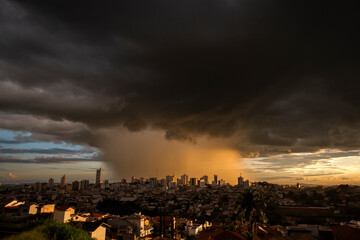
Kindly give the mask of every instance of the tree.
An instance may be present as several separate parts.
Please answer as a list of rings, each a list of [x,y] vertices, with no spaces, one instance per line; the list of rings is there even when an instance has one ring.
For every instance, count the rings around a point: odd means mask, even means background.
[[[242,193],[242,198],[240,202],[239,217],[242,227],[247,227],[249,232],[253,233],[255,236],[256,223],[259,222],[266,223],[267,220],[265,212],[266,206],[265,198],[263,193],[251,187],[247,189]]]

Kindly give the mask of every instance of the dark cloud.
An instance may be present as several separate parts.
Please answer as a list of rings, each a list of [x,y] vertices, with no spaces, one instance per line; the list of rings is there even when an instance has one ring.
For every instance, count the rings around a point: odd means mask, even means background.
[[[42,149],[38,148],[27,149],[15,148],[0,148],[0,154],[22,154],[26,153],[37,154],[77,154],[88,153],[92,153],[95,151],[90,151],[89,149],[81,150],[75,150],[59,148]]]
[[[86,158],[81,158],[61,157],[37,156],[38,157],[28,159],[15,157],[13,156],[0,156],[0,163],[8,163],[29,164],[53,164],[70,163],[83,162],[100,161],[100,160],[99,156],[97,156]]]
[[[0,128],[18,131],[19,130],[32,133],[31,135],[20,135],[16,136],[15,142],[23,143],[30,142],[35,140],[40,141],[46,141],[61,142],[66,141],[74,143],[82,143],[93,144],[96,138],[93,132],[86,124],[77,122],[72,122],[67,120],[63,120],[59,121],[37,116],[24,114],[17,114],[2,112],[0,112]],[[11,141],[7,143],[13,143],[12,139]]]
[[[1,0],[0,21],[0,109],[3,117],[0,121],[0,128],[31,131],[34,137],[45,140],[79,142],[97,145],[97,134],[99,130],[121,125],[132,131],[139,131],[149,127],[166,131],[166,139],[194,141],[200,136],[233,138],[232,147],[241,150],[244,154],[261,156],[292,152],[315,151],[322,148],[356,149],[360,144],[360,126],[358,122],[360,115],[358,41],[356,8],[347,4],[317,3],[305,1],[198,1],[194,2],[144,1],[109,1],[102,3],[95,1],[11,1]]]
[[[25,140],[10,140],[0,139],[0,144],[20,144],[33,142],[33,141],[29,139]]]

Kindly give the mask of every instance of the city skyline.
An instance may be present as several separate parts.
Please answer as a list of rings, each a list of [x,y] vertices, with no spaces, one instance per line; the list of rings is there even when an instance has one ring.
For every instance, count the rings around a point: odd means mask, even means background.
[[[194,186],[198,187],[203,188],[209,185],[214,186],[224,186],[226,185],[237,186],[244,189],[247,189],[253,185],[258,185],[258,182],[252,182],[248,179],[245,179],[240,173],[238,178],[236,184],[232,184],[227,182],[216,174],[213,175],[213,179],[211,180],[208,175],[204,175],[201,177],[196,177],[185,174],[181,175],[179,179],[176,175],[167,175],[162,178],[158,176],[146,178],[142,177],[138,178],[132,175],[131,180],[124,178],[119,181],[112,182],[107,179],[101,180],[101,174],[102,168],[96,170],[96,177],[94,182],[91,182],[87,179],[79,180],[80,179],[66,181],[66,176],[65,174],[61,177],[59,182],[55,182],[54,178],[49,178],[47,182],[34,182],[29,184],[34,186],[34,191],[39,192],[43,189],[54,189],[57,184],[61,190],[62,189],[75,191],[84,190],[88,190],[91,183],[95,188],[110,187],[109,183],[110,184],[126,183],[135,184],[148,184],[152,190],[153,189],[159,187],[166,189],[175,189],[181,186]],[[296,187],[301,186],[297,182]]]
[[[101,162],[100,159],[94,161],[90,160],[87,162],[85,157],[84,163],[78,163],[69,161],[68,163],[61,163],[61,167],[67,165],[71,168],[67,169],[74,174],[68,174],[69,178],[68,182],[79,180],[76,176],[82,176],[82,179],[88,179],[94,182],[96,181],[96,177],[92,172],[101,167],[105,172],[106,179],[107,179],[113,182],[120,181],[123,179],[131,179],[132,176],[141,177],[147,177],[147,178],[159,176],[159,169],[158,167],[150,173],[142,175],[134,175],[130,174],[119,176],[108,170],[109,166],[105,163]],[[255,175],[248,174],[246,169],[242,173],[242,174],[257,181],[267,181],[272,183],[287,184],[295,184],[299,182],[307,184],[320,185],[352,184],[360,184],[356,181],[350,183],[349,178],[344,177],[336,182],[328,181],[326,179],[323,181],[319,181],[311,176],[300,177],[294,176],[290,178],[286,177],[285,181],[278,181],[275,179],[264,177],[260,178]],[[50,164],[44,163],[46,165],[50,165],[48,170],[39,178],[27,177],[29,178],[18,178],[16,169],[14,175],[11,171],[8,176],[3,177],[0,183],[6,184],[9,183],[32,183],[40,181],[45,181],[54,176],[47,171],[55,172],[55,179],[59,178],[64,175],[59,170],[51,171],[53,167],[54,163]],[[43,145],[54,146],[56,148],[48,149],[35,148],[35,150],[43,151],[47,152],[52,150],[59,151],[62,149],[55,146],[64,147],[64,150],[75,151],[93,154],[98,151],[90,152],[85,146],[82,151],[80,145],[69,145],[65,143],[58,144],[56,143],[44,143],[30,142],[30,145],[37,147],[37,145]],[[232,176],[228,178],[227,174],[224,174],[224,179],[231,184],[236,184],[238,172],[231,172]],[[160,176],[167,177],[165,176],[175,172],[175,169],[160,169]],[[208,171],[204,171],[200,167],[199,170],[195,175],[201,176],[206,174],[210,175],[214,172]],[[3,161],[2,166],[10,165],[19,165],[18,161],[13,164],[9,161],[9,163]],[[251,161],[256,160],[256,158],[244,158],[244,162],[250,161],[247,163],[251,165]],[[0,134],[6,132],[10,135],[9,131],[0,130]],[[269,158],[269,160],[276,164],[276,159]],[[340,157],[344,156],[347,157],[345,152],[341,152]],[[183,172],[176,170],[176,175],[181,176],[179,175]],[[33,172],[29,172],[29,176],[33,176]],[[16,151],[21,152],[22,148],[20,148]],[[88,168],[92,163],[94,167]],[[15,140],[8,138],[10,142]],[[79,165],[75,169],[73,165]],[[311,154],[306,155],[311,158]],[[326,160],[329,156],[324,156]],[[10,149],[15,152],[16,149]],[[25,147],[25,153],[27,150]]]
[[[133,176],[147,176],[188,173],[193,176],[217,174],[229,182],[235,183],[240,172],[248,179],[284,184],[304,183],[325,185],[342,184],[360,184],[360,100],[359,68],[357,56],[359,52],[355,9],[345,4],[296,2],[238,1],[179,2],[173,3],[162,1],[137,3],[113,2],[101,3],[91,0],[85,3],[64,1],[20,1],[0,0],[0,183],[34,182],[51,178],[58,179],[65,173],[72,179],[92,179],[94,170],[102,168],[102,176],[112,181]]]

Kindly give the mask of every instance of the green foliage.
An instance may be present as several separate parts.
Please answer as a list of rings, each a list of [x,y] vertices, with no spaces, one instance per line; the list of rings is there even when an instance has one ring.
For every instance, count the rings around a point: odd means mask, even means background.
[[[75,227],[68,224],[61,223],[51,220],[45,220],[47,221],[42,221],[35,223],[36,227],[32,230],[24,232],[19,235],[11,236],[5,240],[90,240],[92,239],[89,234],[80,229]]]
[[[8,240],[48,240],[48,237],[46,233],[45,226],[40,226],[32,230],[24,232],[18,235],[14,235],[7,238],[5,239]]]
[[[264,194],[261,192],[255,189],[251,188],[249,188],[242,194],[241,209],[243,210],[245,219],[248,221],[253,221],[266,222],[266,217],[264,212],[266,208],[266,204]]]
[[[243,234],[247,240],[253,240],[254,238],[254,234],[251,232],[244,232]]]
[[[257,222],[267,223],[267,218],[265,212],[267,206],[263,192],[258,190],[251,188],[245,190],[242,194],[239,207],[237,211],[237,215],[235,219],[231,222],[230,227],[231,230],[236,230],[244,227],[248,227],[249,232],[252,232]]]
[[[6,231],[15,232],[21,232],[25,230],[23,229],[32,229],[27,227],[29,226],[25,225],[27,224],[22,223],[18,223],[4,222],[0,222],[0,231],[3,231],[8,232]]]
[[[265,211],[268,222],[269,223],[272,225],[286,225],[286,223],[284,221],[284,214],[282,210],[274,203],[270,203],[270,205],[268,205]]]
[[[47,225],[48,229],[48,234],[52,239],[61,240],[66,240],[64,239],[73,240],[87,240],[91,239],[89,235],[85,232],[80,229],[70,225],[57,222],[53,221],[49,221]]]

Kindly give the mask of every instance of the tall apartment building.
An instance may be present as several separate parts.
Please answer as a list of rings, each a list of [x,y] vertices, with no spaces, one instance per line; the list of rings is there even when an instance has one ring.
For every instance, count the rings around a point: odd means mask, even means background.
[[[89,180],[82,180],[80,183],[80,190],[87,190],[89,187]]]
[[[104,182],[104,187],[105,189],[109,187],[109,182],[110,181],[106,180]]]
[[[66,185],[65,181],[66,181],[65,175],[64,174],[62,178],[61,176],[61,180],[60,187],[64,189]]]
[[[52,189],[54,188],[54,179],[52,178],[50,178],[48,184],[49,188]]]
[[[96,186],[100,186],[101,182],[101,168],[97,170],[96,173]]]
[[[72,189],[73,191],[77,191],[80,190],[80,185],[79,181],[74,181],[72,184]]]
[[[249,188],[251,183],[249,182],[251,181],[248,180],[244,181],[244,188],[247,189]]]
[[[204,176],[200,178],[200,180],[204,180],[205,184],[209,184],[208,176],[206,175],[204,175]]]
[[[190,178],[190,185],[192,186],[196,186],[197,184],[197,178]]]
[[[150,187],[152,188],[156,188],[157,186],[157,178],[156,177],[152,177],[151,179],[150,177]]]
[[[189,176],[185,174],[181,176],[181,184],[186,185],[190,184],[189,183]]]
[[[171,176],[170,175],[166,176],[166,186],[170,187],[169,184],[170,182],[174,182],[175,180],[175,176]]]
[[[244,179],[241,175],[239,178],[238,176],[238,185],[241,187],[245,186],[244,185]]]

